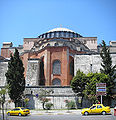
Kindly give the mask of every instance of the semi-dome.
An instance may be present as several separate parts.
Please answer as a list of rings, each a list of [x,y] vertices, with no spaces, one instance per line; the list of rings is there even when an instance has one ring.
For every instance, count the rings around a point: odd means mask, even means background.
[[[71,30],[66,28],[55,28],[47,32],[50,32],[61,31],[73,32],[75,32]]]
[[[55,28],[51,30],[38,36],[38,38],[49,38],[47,39],[54,38],[75,38],[82,37],[80,34],[76,33],[73,31],[69,29],[65,28]]]

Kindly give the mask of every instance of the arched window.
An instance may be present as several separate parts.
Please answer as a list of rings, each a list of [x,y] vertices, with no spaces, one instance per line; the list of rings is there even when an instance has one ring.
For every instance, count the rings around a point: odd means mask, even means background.
[[[80,48],[80,51],[83,51],[83,48]]]
[[[55,37],[54,36],[54,32],[52,33],[51,34],[51,38]]]
[[[50,33],[48,33],[47,36],[47,38],[50,38]]]
[[[50,46],[49,42],[47,45],[48,46]]]
[[[52,85],[59,86],[61,86],[61,80],[57,78],[56,78],[52,81]]]
[[[66,32],[66,38],[70,37],[69,36],[69,32]]]
[[[54,46],[58,46],[60,44],[56,43],[55,42]]]
[[[61,64],[59,60],[55,60],[53,63],[53,74],[61,74]]]
[[[56,32],[56,37],[59,37],[59,32]]]

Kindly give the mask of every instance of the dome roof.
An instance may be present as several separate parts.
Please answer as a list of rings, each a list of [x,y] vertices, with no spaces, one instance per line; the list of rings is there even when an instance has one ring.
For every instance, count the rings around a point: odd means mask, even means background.
[[[55,28],[47,32],[50,32],[61,31],[73,32],[75,32],[71,30],[66,28]]]
[[[38,38],[57,38],[61,37],[66,38],[73,38],[82,37],[80,34],[76,33],[73,31],[69,29],[65,28],[55,28],[51,30],[38,36]]]

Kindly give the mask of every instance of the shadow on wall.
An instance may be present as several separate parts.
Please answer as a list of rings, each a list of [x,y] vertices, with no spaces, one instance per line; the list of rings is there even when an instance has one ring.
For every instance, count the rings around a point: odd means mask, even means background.
[[[45,85],[45,81],[44,68],[44,57],[42,57],[39,64],[40,64],[39,77],[39,81],[38,79],[39,83],[38,81],[39,85],[43,85],[44,86]]]
[[[28,105],[27,103],[27,108],[31,109],[35,109],[35,102],[33,98],[34,96],[31,94],[27,94],[26,97],[29,98]]]
[[[77,109],[87,108],[91,106],[93,104],[90,102],[91,101],[85,98],[83,98],[82,105],[81,107],[81,101],[82,99],[81,98],[76,96],[75,98]]]

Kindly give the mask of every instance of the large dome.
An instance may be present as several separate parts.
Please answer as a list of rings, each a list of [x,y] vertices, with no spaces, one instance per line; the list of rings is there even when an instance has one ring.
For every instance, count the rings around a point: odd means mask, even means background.
[[[38,36],[38,38],[49,38],[47,39],[54,38],[75,38],[82,37],[80,34],[76,33],[73,31],[69,29],[65,28],[55,28],[51,30]]]
[[[73,32],[75,32],[71,30],[66,28],[55,28],[47,32],[50,32],[61,31]]]

